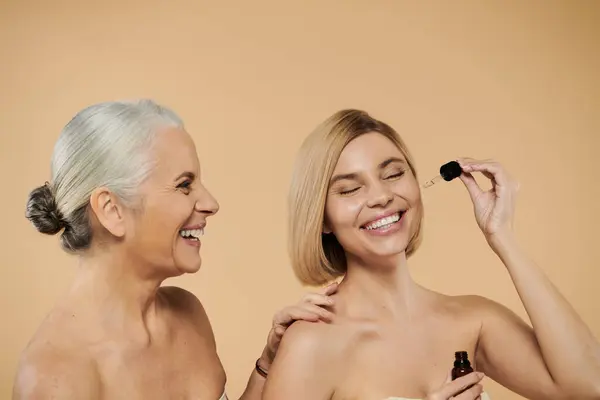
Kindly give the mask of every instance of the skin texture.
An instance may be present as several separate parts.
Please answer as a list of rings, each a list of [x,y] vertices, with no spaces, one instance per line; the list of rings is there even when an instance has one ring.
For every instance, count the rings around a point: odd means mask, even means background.
[[[410,239],[422,207],[418,183],[404,162],[396,161],[382,167],[382,162],[394,158],[405,159],[393,143],[379,133],[367,133],[350,142],[339,157],[332,179],[339,174],[356,174],[356,179],[338,181],[330,185],[325,212],[324,234],[334,234],[345,249],[348,262],[347,273],[334,296],[334,320],[330,323],[307,324],[300,321],[291,327],[283,339],[263,395],[265,400],[334,399],[382,400],[392,396],[400,397],[434,399],[475,399],[481,394],[484,374],[517,393],[530,399],[600,399],[600,345],[584,323],[537,266],[525,254],[514,237],[512,223],[518,186],[501,165],[493,161],[458,159],[465,173],[460,177],[473,203],[475,218],[490,247],[503,262],[528,313],[534,329],[505,307],[481,296],[447,296],[419,286],[410,276],[404,251]],[[360,228],[369,221],[397,210],[407,210],[396,229],[385,235],[374,235]],[[451,383],[447,377],[457,350],[468,351],[475,370],[483,374],[473,373]],[[477,185],[473,172],[492,181],[492,190],[485,192]]]
[[[97,188],[90,198],[91,216],[94,233],[93,247],[81,255],[77,275],[68,292],[59,300],[23,351],[14,385],[13,400],[38,399],[128,399],[219,399],[224,392],[226,376],[217,353],[215,338],[206,312],[201,303],[193,294],[180,288],[160,286],[166,278],[198,271],[201,266],[200,246],[188,242],[179,235],[180,229],[194,225],[206,226],[207,219],[218,211],[218,203],[202,184],[199,163],[193,141],[184,130],[171,129],[161,132],[152,151],[157,167],[140,188],[141,206],[134,209],[126,208],[107,188]],[[331,304],[328,296],[336,292],[337,284],[318,292],[308,294],[296,304],[285,308],[276,313],[259,362],[264,369],[269,370],[284,332],[296,319],[311,322],[330,320],[330,312],[319,306]],[[252,370],[243,399],[260,399],[265,379]]]

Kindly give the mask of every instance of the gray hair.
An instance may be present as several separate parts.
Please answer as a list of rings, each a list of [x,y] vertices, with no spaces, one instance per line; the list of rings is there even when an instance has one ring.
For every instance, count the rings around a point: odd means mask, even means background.
[[[149,152],[156,134],[161,128],[174,127],[183,129],[184,123],[173,111],[150,100],[143,100],[105,102],[92,105],[78,112],[64,128],[55,145],[51,163],[51,182],[37,188],[30,193],[26,209],[26,216],[41,233],[53,235],[65,229],[61,236],[62,247],[70,253],[90,247],[92,238],[88,214],[90,195],[96,187],[105,186],[129,207],[137,203],[137,187],[147,178],[153,167]]]

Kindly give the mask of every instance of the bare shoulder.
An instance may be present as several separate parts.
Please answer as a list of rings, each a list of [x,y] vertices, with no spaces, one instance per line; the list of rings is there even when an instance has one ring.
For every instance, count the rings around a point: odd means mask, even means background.
[[[208,317],[204,307],[200,300],[192,293],[182,288],[174,286],[166,286],[160,288],[159,295],[168,309],[175,314],[182,314],[188,317],[192,317],[194,321],[204,324],[208,323]]]
[[[34,339],[21,355],[18,366],[13,387],[13,400],[20,400],[44,398],[58,398],[67,400],[84,399],[96,400],[101,392],[101,382],[95,361],[84,351],[80,351],[77,347],[42,339]]]
[[[335,323],[296,321],[286,330],[274,361],[269,371],[269,378],[266,383],[263,395],[263,399],[267,400],[284,398],[292,400],[309,398],[317,400],[331,398],[339,381],[338,376],[341,372],[339,366],[343,361],[344,350],[346,341],[342,332],[342,326]],[[317,380],[315,378],[315,371],[319,371]],[[310,386],[305,384],[311,382]]]
[[[494,319],[497,318],[504,319],[506,318],[511,319],[518,318],[514,312],[504,305],[486,297],[478,295],[463,295],[461,296],[454,296],[455,301],[463,307],[465,311],[467,311],[484,320]]]
[[[436,297],[436,301],[445,311],[459,316],[481,318],[499,313],[502,313],[509,309],[499,303],[483,296],[477,295],[447,295],[439,293],[435,293]]]
[[[214,342],[214,335],[210,321],[204,307],[199,299],[192,293],[182,288],[174,286],[166,286],[160,288],[159,293],[163,300],[166,306],[172,314],[180,319],[191,322],[201,335],[208,337]]]
[[[192,293],[182,288],[174,286],[164,286],[159,289],[159,293],[167,302],[169,307],[174,310],[177,311],[207,315],[202,304],[198,298]]]
[[[326,356],[334,352],[340,345],[339,337],[337,334],[340,329],[338,325],[330,323],[321,322],[311,322],[299,320],[293,323],[286,331],[282,339],[280,347],[280,351],[282,350],[305,355],[305,357],[313,357]]]

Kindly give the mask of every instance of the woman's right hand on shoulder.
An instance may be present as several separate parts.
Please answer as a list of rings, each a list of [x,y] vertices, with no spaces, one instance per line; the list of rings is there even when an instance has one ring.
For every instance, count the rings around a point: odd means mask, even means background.
[[[453,380],[452,382],[450,373],[444,384],[433,392],[428,394],[425,400],[447,400],[451,399],[456,400],[478,400],[483,391],[483,387],[480,383],[485,376],[482,372],[474,372]]]

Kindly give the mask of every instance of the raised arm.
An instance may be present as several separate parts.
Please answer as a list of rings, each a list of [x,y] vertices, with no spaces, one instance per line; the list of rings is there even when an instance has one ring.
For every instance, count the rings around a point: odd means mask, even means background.
[[[528,398],[535,399],[600,399],[600,343],[572,307],[540,269],[523,251],[518,245],[512,232],[512,219],[517,186],[508,176],[501,166],[494,162],[483,162],[471,160],[460,160],[464,173],[461,178],[468,190],[474,205],[476,219],[491,247],[505,265],[532,323],[532,328],[503,306],[487,301],[484,307],[483,322],[477,358],[479,369],[504,386]],[[492,190],[483,192],[470,173],[479,171],[492,180]]]
[[[512,312],[497,304],[490,305],[483,321],[480,340],[480,350],[477,357],[478,364],[487,375],[515,392],[532,399],[600,399],[600,345],[589,329],[569,304],[539,268],[526,258],[516,246],[512,244],[499,252],[505,263],[534,328],[532,328]]]

